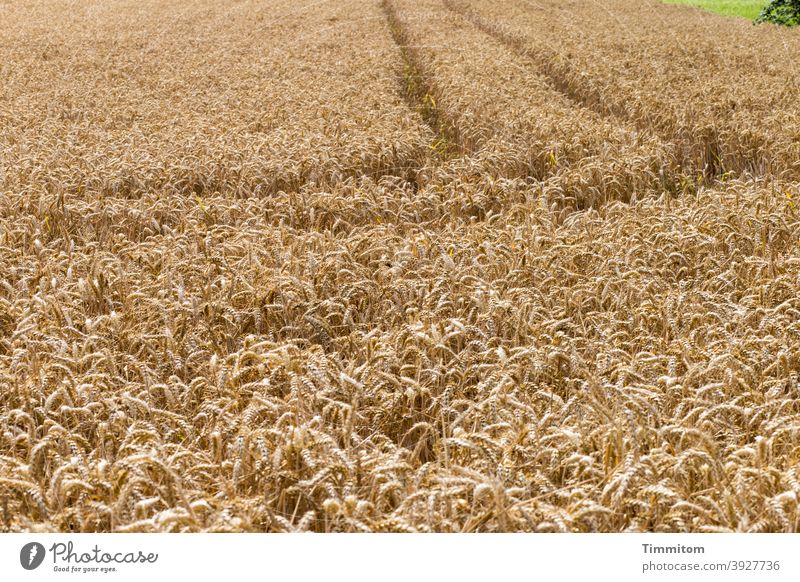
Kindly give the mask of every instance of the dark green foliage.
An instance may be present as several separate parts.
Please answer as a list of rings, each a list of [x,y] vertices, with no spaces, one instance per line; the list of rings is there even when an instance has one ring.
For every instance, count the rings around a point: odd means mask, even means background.
[[[771,0],[771,2],[764,8],[754,22],[760,23],[767,22],[791,26],[800,24],[800,0]]]

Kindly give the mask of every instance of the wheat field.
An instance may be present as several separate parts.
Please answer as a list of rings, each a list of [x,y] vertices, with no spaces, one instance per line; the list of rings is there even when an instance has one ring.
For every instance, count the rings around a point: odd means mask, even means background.
[[[11,532],[800,532],[800,33],[650,0],[350,0],[328,1],[250,0],[17,0],[0,2],[0,530]]]

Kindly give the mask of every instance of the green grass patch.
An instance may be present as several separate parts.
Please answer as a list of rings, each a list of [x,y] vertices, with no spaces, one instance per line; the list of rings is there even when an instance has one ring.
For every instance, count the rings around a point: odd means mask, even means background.
[[[664,0],[665,2],[676,4],[686,4],[700,7],[710,11],[729,16],[738,16],[750,19],[754,19],[768,2],[767,0]]]

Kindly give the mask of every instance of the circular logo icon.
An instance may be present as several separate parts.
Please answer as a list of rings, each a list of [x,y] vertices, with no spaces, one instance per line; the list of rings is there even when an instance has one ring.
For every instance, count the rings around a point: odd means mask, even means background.
[[[20,562],[23,568],[27,570],[33,570],[39,567],[42,563],[45,557],[45,549],[43,545],[37,542],[32,542],[24,545],[20,552]]]

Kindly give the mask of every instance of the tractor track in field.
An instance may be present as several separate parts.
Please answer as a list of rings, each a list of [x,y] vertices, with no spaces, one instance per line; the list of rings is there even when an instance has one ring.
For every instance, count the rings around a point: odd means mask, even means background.
[[[433,156],[442,160],[472,153],[465,146],[454,123],[443,116],[434,96],[435,91],[430,73],[423,68],[415,47],[410,43],[405,29],[391,0],[382,0],[381,6],[387,20],[394,41],[400,51],[403,62],[403,69],[398,76],[403,96],[410,109],[416,111],[433,133],[434,137],[429,147]]]
[[[537,71],[544,76],[553,88],[579,106],[584,107],[604,117],[631,125],[640,134],[654,137],[677,146],[672,137],[662,132],[654,131],[650,124],[632,117],[621,107],[616,104],[608,102],[600,92],[579,83],[573,83],[568,79],[579,77],[564,59],[558,59],[558,52],[545,55],[536,53],[526,46],[526,39],[499,23],[483,17],[459,0],[441,0],[447,9],[463,18],[488,36],[500,42],[510,50],[536,67]],[[718,162],[722,157],[720,139],[715,131],[695,132],[691,137],[696,143],[701,143],[706,152],[703,158],[710,161],[702,167],[698,167],[687,152],[680,162],[680,170],[692,173],[701,171],[706,178],[715,179],[725,173],[725,169]],[[742,165],[748,165],[749,160],[742,160]]]

